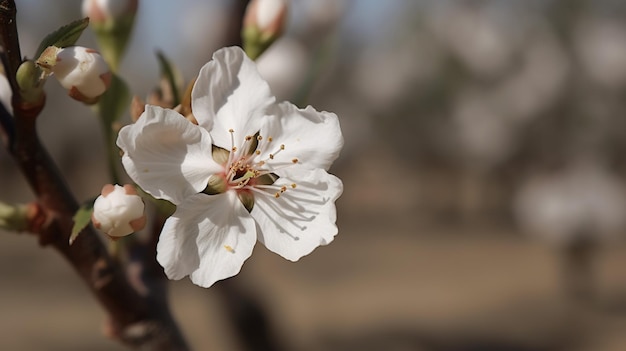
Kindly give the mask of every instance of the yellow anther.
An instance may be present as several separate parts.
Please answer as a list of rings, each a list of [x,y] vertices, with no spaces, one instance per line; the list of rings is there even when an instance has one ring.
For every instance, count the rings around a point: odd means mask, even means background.
[[[292,183],[291,186],[294,190],[296,188],[296,184],[294,183]]]
[[[258,135],[257,138],[258,141],[260,141],[264,138],[260,135]]]
[[[273,138],[272,137],[268,137],[268,142],[274,141],[273,140]]]
[[[229,129],[229,133],[234,133],[234,130],[233,129]]]
[[[287,187],[286,186],[282,186],[281,189],[281,193],[284,193],[287,189]]]
[[[269,158],[273,160],[274,158],[274,154],[269,154]]]
[[[276,197],[274,198],[279,198],[280,197],[280,193],[278,192],[276,192],[274,196]]]
[[[281,144],[280,147],[281,150],[284,150],[285,149],[285,145],[283,144]]]
[[[261,151],[260,150],[256,150],[255,153],[256,155],[260,155],[261,153]]]
[[[234,249],[232,247],[228,245],[224,245],[224,248],[229,252],[234,253]]]

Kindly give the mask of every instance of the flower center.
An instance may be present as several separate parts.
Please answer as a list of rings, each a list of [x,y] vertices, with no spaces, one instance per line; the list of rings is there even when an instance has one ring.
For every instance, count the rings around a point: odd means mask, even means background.
[[[284,143],[276,146],[272,137],[265,138],[258,132],[254,135],[247,135],[239,145],[235,144],[234,135],[234,130],[230,129],[231,139],[231,147],[229,151],[213,146],[213,158],[224,165],[224,173],[220,176],[215,175],[210,178],[208,186],[204,193],[211,195],[220,193],[230,190],[236,191],[240,199],[248,211],[252,210],[255,195],[271,196],[278,198],[289,189],[295,189],[297,184],[293,183],[288,186],[275,184],[280,177],[273,172],[298,163],[298,159],[292,159],[290,163],[286,165],[276,164],[275,159],[285,148]]]

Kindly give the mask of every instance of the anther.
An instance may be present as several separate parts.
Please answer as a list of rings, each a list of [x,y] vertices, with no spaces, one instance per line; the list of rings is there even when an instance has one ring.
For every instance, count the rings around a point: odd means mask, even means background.
[[[281,150],[284,150],[285,149],[285,145],[283,144],[281,144],[280,147]]]
[[[296,164],[297,162],[298,164],[298,160],[299,159],[296,158],[292,159],[292,163]]]
[[[273,160],[274,158],[274,154],[269,154],[269,158]]]
[[[229,129],[229,133],[234,133],[234,131],[231,127],[231,129]]]
[[[294,190],[296,187],[296,183],[292,183],[291,186]]]
[[[258,135],[257,138],[258,141],[260,141],[264,138],[260,135]]]

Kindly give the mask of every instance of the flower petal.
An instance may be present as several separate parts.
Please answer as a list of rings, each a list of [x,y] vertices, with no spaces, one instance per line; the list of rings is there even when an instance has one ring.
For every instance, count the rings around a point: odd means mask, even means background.
[[[145,111],[135,124],[125,126],[120,132],[116,143],[124,152],[122,162],[129,176],[148,193],[157,198],[165,199],[177,204],[181,203],[186,197],[201,191],[206,187],[208,179],[211,174],[220,172],[224,169],[212,159],[211,137],[206,130],[193,124],[174,111],[154,106],[147,105]]]
[[[266,159],[269,153],[276,153],[271,163],[267,162],[270,167],[279,167],[290,163],[297,158],[298,163],[310,169],[321,168],[328,170],[332,163],[338,156],[343,144],[343,138],[337,116],[333,113],[316,111],[313,107],[309,106],[304,109],[300,109],[288,102],[284,102],[277,105],[273,113],[261,129],[261,133],[265,141],[272,140],[262,147],[263,153],[258,157]],[[280,147],[284,144],[284,150],[277,151]]]
[[[255,203],[251,213],[260,228],[258,236],[260,241],[270,250],[292,261],[296,261],[303,256],[308,254],[318,246],[330,243],[338,231],[336,224],[336,208],[334,203],[341,194],[344,187],[339,179],[321,169],[309,170],[302,167],[291,167],[282,172],[281,177],[273,184],[279,188],[284,185],[288,189],[277,198],[274,191],[270,189],[255,191]],[[291,184],[296,184],[296,188],[292,188]]]
[[[203,67],[200,72],[192,91],[192,111],[199,124],[211,132],[214,144],[227,150],[232,148],[230,129],[234,130],[234,142],[241,142],[246,135],[253,135],[260,130],[261,122],[266,110],[275,100],[270,91],[269,84],[259,76],[256,66],[239,47],[227,47],[215,52],[212,60]]]
[[[177,280],[189,275],[194,284],[204,287],[209,287],[217,281],[236,275],[240,270],[244,262],[251,254],[256,241],[256,231],[254,221],[238,199],[235,192],[228,192],[217,195],[196,194],[192,196],[179,206],[176,211],[166,222],[161,233],[157,247],[157,260],[163,267],[168,278]]]

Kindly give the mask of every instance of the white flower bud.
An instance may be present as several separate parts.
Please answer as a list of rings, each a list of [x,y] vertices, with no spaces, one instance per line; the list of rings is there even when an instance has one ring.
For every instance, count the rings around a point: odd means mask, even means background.
[[[247,7],[246,11],[242,33],[243,44],[246,52],[251,58],[255,59],[273,43],[282,33],[285,27],[287,12],[287,4],[286,0],[252,0]]]
[[[134,232],[141,230],[146,224],[146,217],[144,214],[144,204],[140,196],[138,196],[134,187],[130,185],[123,186],[107,184],[103,187],[101,195],[95,200],[92,217],[92,221],[95,227],[101,230],[113,239],[128,235]]]
[[[82,12],[85,17],[89,17],[92,23],[104,22],[108,20],[116,20],[121,18],[126,15],[134,16],[137,11],[138,4],[138,0],[84,0],[82,4]]]
[[[12,90],[9,82],[7,78],[3,72],[0,76],[0,103],[2,103],[9,114],[13,114],[12,103]]]
[[[253,0],[249,6],[246,15],[246,21],[251,24],[254,24],[262,33],[270,32],[274,35],[280,34],[284,27],[287,8],[286,0]]]
[[[47,61],[41,59],[38,63],[48,69],[52,72],[62,86],[68,90],[68,94],[73,98],[79,101],[89,104],[95,103],[98,99],[107,89],[110,84],[112,74],[108,66],[100,54],[96,50],[78,46],[63,48],[49,47],[42,55]],[[49,58],[54,54],[54,59]]]

